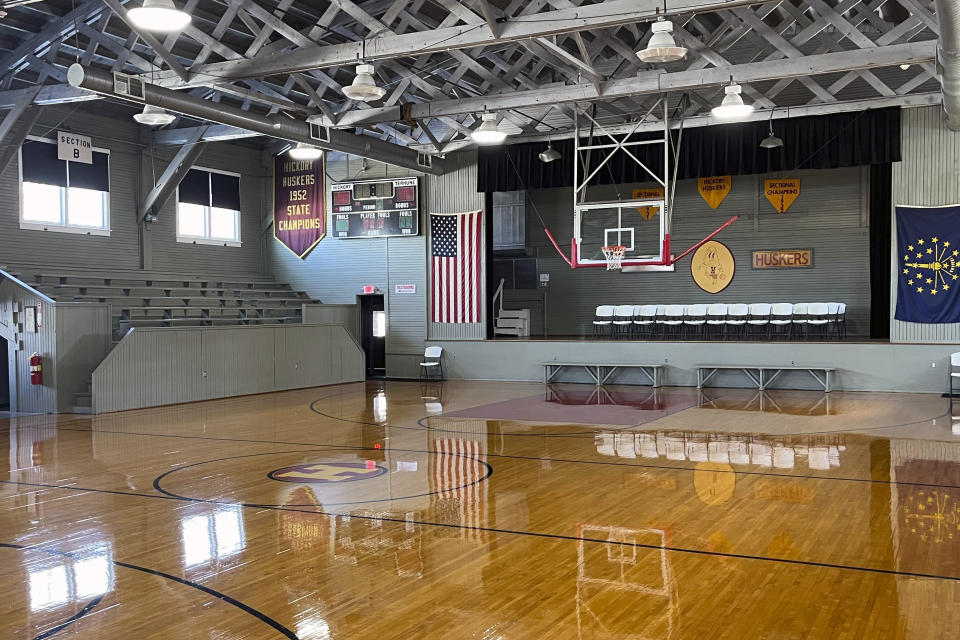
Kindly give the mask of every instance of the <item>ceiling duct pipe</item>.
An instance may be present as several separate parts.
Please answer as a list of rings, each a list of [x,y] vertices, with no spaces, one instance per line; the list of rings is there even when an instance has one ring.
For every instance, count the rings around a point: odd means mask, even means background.
[[[114,73],[74,64],[68,70],[67,78],[70,85],[131,103],[152,105],[200,119],[245,129],[264,135],[297,143],[309,144],[329,151],[342,152],[383,162],[415,171],[439,175],[444,173],[442,158],[426,157],[422,153],[367,136],[330,129],[328,141],[311,137],[311,126],[307,122],[280,116],[266,117],[144,82],[141,89],[128,83],[131,95],[116,91]],[[139,77],[120,76],[139,82]]]
[[[940,67],[943,98],[943,106],[947,116],[947,126],[953,130],[960,130],[960,4],[954,0],[936,0],[935,5],[940,31],[937,52],[938,62]]]

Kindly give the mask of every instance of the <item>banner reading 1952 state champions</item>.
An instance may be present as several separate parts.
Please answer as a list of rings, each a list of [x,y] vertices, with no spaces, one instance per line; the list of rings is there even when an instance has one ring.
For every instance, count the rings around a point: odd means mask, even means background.
[[[310,161],[294,160],[285,155],[275,157],[274,176],[274,237],[293,253],[302,259],[325,237],[326,220],[323,158]]]
[[[895,318],[902,321],[921,323],[960,323],[960,205],[940,207],[896,207],[896,224],[898,253],[896,257],[898,284]]]

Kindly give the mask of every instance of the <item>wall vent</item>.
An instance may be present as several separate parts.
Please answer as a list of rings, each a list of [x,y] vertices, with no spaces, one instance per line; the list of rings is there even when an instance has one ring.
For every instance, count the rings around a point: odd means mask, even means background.
[[[329,128],[311,122],[309,123],[310,129],[310,136],[312,139],[320,142],[329,143],[330,137]]]
[[[432,155],[426,153],[418,152],[417,157],[417,162],[418,166],[426,168],[431,168],[432,164]]]
[[[144,85],[143,81],[136,77],[130,75],[119,73],[114,73],[114,90],[118,95],[131,97],[141,101],[145,99],[144,90]]]

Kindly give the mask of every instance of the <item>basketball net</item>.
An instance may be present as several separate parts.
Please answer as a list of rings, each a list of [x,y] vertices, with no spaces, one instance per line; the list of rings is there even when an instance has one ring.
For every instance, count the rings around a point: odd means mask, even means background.
[[[613,245],[611,246],[605,246],[601,247],[607,263],[607,270],[620,270],[622,267],[622,261],[627,247],[620,245]]]

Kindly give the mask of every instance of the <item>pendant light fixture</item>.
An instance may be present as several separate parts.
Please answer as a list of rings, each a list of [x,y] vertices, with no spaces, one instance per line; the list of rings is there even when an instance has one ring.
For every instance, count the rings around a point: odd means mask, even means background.
[[[191,16],[184,11],[177,9],[172,0],[144,0],[142,7],[131,8],[127,13],[132,22],[139,28],[149,31],[160,32],[171,32],[181,30],[191,22]]]
[[[143,111],[132,116],[138,123],[149,126],[156,126],[169,125],[175,120],[175,116],[164,109],[153,105],[145,105]]]
[[[542,162],[546,163],[550,163],[556,160],[561,158],[561,154],[557,151],[552,148],[552,141],[548,141],[548,148],[539,154],[539,158]]]
[[[751,114],[754,110],[754,106],[745,104],[741,96],[741,85],[731,82],[732,83],[724,87],[725,94],[720,106],[712,108],[711,112],[714,117],[723,120],[733,120],[745,118]]]
[[[296,145],[287,151],[288,155],[295,160],[312,161],[320,158],[323,154],[322,150],[315,146],[301,142],[298,142]]]
[[[769,132],[767,137],[761,141],[760,146],[766,149],[773,149],[783,147],[783,141],[780,137],[776,136],[772,128],[772,121],[774,110],[772,108],[768,122]]]
[[[343,92],[345,96],[351,99],[366,102],[382,98],[386,94],[386,89],[377,86],[373,77],[374,70],[374,66],[370,64],[361,64],[356,67],[356,75],[351,85],[343,88]]]
[[[684,47],[678,46],[672,35],[673,26],[671,21],[660,18],[652,24],[652,35],[644,49],[635,53],[640,60],[647,63],[662,63],[678,61],[684,58],[688,50]]]
[[[471,137],[477,144],[486,144],[490,145],[503,143],[507,134],[498,128],[496,113],[484,113],[481,117],[482,121],[479,127],[471,133]]]

